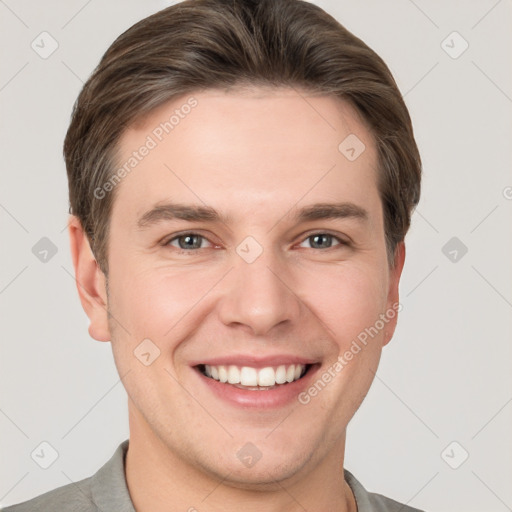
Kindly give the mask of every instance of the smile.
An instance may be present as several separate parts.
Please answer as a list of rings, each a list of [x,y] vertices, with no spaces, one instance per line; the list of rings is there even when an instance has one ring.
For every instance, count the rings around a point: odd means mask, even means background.
[[[263,411],[288,406],[296,406],[299,394],[309,386],[322,365],[318,359],[305,358],[296,354],[268,354],[264,356],[237,353],[226,356],[219,356],[201,360],[190,361],[190,365],[198,381],[200,388],[209,398],[214,397],[230,407],[241,408],[245,411],[256,410]]]
[[[225,383],[233,385],[242,389],[261,390],[268,390],[280,385],[284,385],[298,380],[304,376],[310,365],[300,364],[277,365],[260,368],[256,368],[248,366],[224,365],[200,365],[199,369],[203,375],[221,383]]]

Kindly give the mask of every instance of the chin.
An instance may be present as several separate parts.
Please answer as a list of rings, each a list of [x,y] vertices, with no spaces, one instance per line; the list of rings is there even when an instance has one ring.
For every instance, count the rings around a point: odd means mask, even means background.
[[[245,449],[238,449],[235,453],[243,452],[239,456],[231,457],[219,457],[216,462],[211,459],[200,463],[207,472],[215,475],[216,479],[221,479],[223,484],[242,489],[261,490],[274,490],[279,487],[279,483],[289,480],[303,471],[313,456],[314,449],[309,454],[296,450],[284,452],[280,450],[274,450],[269,447],[257,453],[255,446],[247,444]],[[261,457],[257,460],[248,460],[252,450],[253,457]]]
[[[219,468],[224,476],[230,469],[232,470],[222,483],[240,489],[260,491],[276,490],[281,482],[287,481],[293,478],[302,469],[303,465],[297,462],[289,463],[281,461],[273,463],[268,463],[264,465],[261,461],[257,464],[262,464],[259,468],[255,467],[242,469],[238,466],[230,468]]]

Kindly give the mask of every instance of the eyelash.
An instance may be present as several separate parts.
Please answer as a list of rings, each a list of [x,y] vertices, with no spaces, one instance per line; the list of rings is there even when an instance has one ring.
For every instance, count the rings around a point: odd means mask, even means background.
[[[163,247],[171,247],[180,253],[193,253],[206,248],[181,249],[183,248],[175,247],[170,245],[173,241],[177,240],[182,237],[189,236],[197,236],[204,240],[208,240],[211,244],[215,245],[204,236],[199,233],[193,232],[183,232],[183,233],[176,235],[162,243]],[[338,244],[324,249],[318,248],[311,248],[311,249],[325,252],[334,249],[337,247],[351,246],[349,242],[331,233],[323,231],[317,231],[309,234],[303,238],[301,243],[317,235],[326,235],[332,237]]]

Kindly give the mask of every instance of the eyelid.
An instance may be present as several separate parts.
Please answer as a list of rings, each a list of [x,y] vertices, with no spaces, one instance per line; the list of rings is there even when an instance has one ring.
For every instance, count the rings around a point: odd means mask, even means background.
[[[322,234],[331,236],[342,246],[347,246],[351,244],[349,237],[343,238],[340,234],[335,234],[328,230],[314,230],[312,231],[301,234],[299,241],[295,245],[301,244],[309,238],[313,236]],[[214,247],[219,247],[219,244],[212,241],[205,235],[198,231],[183,231],[181,232],[174,233],[168,237],[165,237],[161,243],[164,246],[170,246],[170,242],[171,242],[183,236],[187,235],[198,236],[202,238]],[[174,249],[186,252],[191,252],[207,248],[193,249],[182,249],[177,247]]]
[[[301,235],[300,241],[297,244],[301,244],[309,238],[316,235],[328,235],[340,243],[335,246],[325,249],[321,250],[326,251],[332,249],[338,246],[349,246],[351,243],[349,237],[344,238],[339,234],[335,234],[328,230],[313,230],[315,231],[305,233]]]
[[[170,246],[171,242],[181,237],[188,235],[194,236],[198,236],[205,240],[214,247],[219,245],[213,242],[205,235],[198,231],[192,231],[188,230],[186,231],[178,232],[166,237],[162,240],[161,245],[166,246]],[[190,249],[190,250],[178,248],[176,247],[175,249],[183,251],[190,252],[200,250],[198,249]]]

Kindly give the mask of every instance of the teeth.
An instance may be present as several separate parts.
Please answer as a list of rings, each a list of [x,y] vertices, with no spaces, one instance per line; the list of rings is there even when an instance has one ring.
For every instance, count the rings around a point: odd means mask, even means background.
[[[286,381],[290,383],[291,382],[293,382],[295,373],[295,367],[296,366],[292,365],[288,367],[286,371]]]
[[[220,382],[224,383],[228,381],[228,372],[225,366],[219,366],[218,369],[218,373]]]
[[[229,366],[228,369],[228,383],[231,384],[236,384],[240,383],[240,370],[235,366]]]
[[[242,367],[240,375],[240,383],[245,386],[258,386],[258,372],[255,368],[247,367]]]
[[[221,366],[205,365],[204,370],[205,375],[213,379],[224,383],[235,384],[252,388],[257,386],[262,387],[271,387],[279,384],[290,383],[300,378],[305,372],[306,366],[301,364],[294,365],[281,365],[277,367],[267,367],[259,369],[246,366],[240,368],[233,365],[227,366]]]
[[[267,367],[259,370],[258,373],[258,385],[266,387],[275,385],[276,381],[276,377],[275,372],[272,367]]]
[[[284,365],[280,365],[277,369],[275,373],[275,382],[278,384],[284,384],[286,381],[286,368]]]

